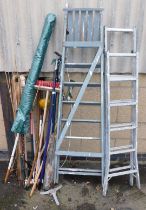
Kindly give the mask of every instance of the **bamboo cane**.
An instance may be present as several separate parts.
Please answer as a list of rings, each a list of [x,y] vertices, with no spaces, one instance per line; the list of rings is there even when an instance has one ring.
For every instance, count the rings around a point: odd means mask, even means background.
[[[57,80],[58,82],[57,74],[58,76],[59,67],[61,60],[61,55],[58,56],[60,57],[56,60],[55,71],[53,81],[53,89],[51,99],[50,109],[48,117],[48,127],[46,137],[45,145],[44,149],[44,153],[42,161],[39,169],[38,172],[36,171],[37,172],[35,177],[35,181],[32,188],[30,195],[30,197],[31,197],[33,193],[36,188],[37,183],[40,176],[40,185],[42,182],[42,180],[44,176],[45,167],[47,155],[48,149],[50,145],[50,141],[49,141],[51,136],[51,132],[54,133],[55,124],[55,120],[56,104],[56,92],[55,87]],[[41,145],[42,147],[42,143],[41,141]],[[38,157],[39,159],[39,154]],[[41,150],[41,147],[40,148]]]
[[[41,152],[42,144],[43,139],[44,131],[45,124],[47,111],[47,107],[49,95],[49,92],[48,89],[46,93],[45,106],[43,118],[43,120],[40,136],[39,147],[37,161],[36,170],[37,172],[40,165]]]
[[[30,196],[31,198],[36,188],[36,186],[38,182],[39,177],[42,169],[43,163],[43,161],[42,161],[39,169],[36,174],[34,182],[30,193]],[[53,142],[51,141],[48,146],[47,151],[49,150],[50,144]],[[49,137],[52,138],[53,138],[53,136]]]
[[[32,196],[34,191],[36,188],[36,187],[39,177],[42,179],[42,169],[43,171],[45,166],[46,160],[43,155],[43,159],[40,166],[39,170],[36,170],[35,180],[33,186],[31,190],[30,197]],[[49,145],[50,133],[51,127],[52,111],[53,110],[52,107],[52,105],[51,108],[51,109],[49,113],[48,127],[46,139],[44,150],[44,155],[46,156],[48,149]],[[54,99],[52,97],[51,101],[51,105],[53,104]],[[38,157],[39,159],[39,156]]]
[[[44,131],[45,124],[47,111],[47,104],[49,95],[49,91],[47,90],[46,94],[45,109],[44,107],[43,122],[41,132],[39,144],[38,144],[35,156],[33,162],[30,174],[27,182],[27,186],[29,186],[31,178],[33,174],[33,172],[35,168],[36,163],[39,156],[39,151],[41,155],[41,150],[42,142]]]

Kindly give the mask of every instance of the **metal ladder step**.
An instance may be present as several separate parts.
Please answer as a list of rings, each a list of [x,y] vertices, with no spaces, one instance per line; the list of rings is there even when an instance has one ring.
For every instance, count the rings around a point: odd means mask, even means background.
[[[111,82],[125,81],[136,81],[137,78],[135,76],[129,75],[110,75],[110,78],[109,78]]]
[[[92,64],[93,63],[65,63],[65,68],[90,68]],[[100,68],[101,66],[102,65],[98,64],[97,63],[96,68]]]
[[[130,170],[120,172],[112,173],[108,175],[108,178],[112,178],[113,177],[125,175],[137,173],[138,171],[137,170],[133,170],[129,169]]]
[[[136,57],[138,55],[135,53],[109,53],[108,55],[111,57]]]
[[[127,146],[114,147],[110,149],[110,153],[111,155],[120,154],[129,153],[135,151],[135,148],[134,150],[133,145],[125,145]]]
[[[110,103],[110,107],[121,106],[127,106],[136,105],[137,103],[134,99],[130,99],[132,100],[128,99],[126,100],[112,100]]]
[[[127,166],[125,166],[112,168],[108,171],[111,173],[112,172],[122,171],[123,170],[131,169],[131,166],[129,165]]]
[[[122,28],[105,28],[106,31],[113,32],[134,32],[134,29]]]
[[[101,43],[100,41],[65,41],[63,44],[64,47],[71,48],[97,48],[103,45]]]
[[[100,102],[88,101],[81,101],[79,105],[99,105],[100,107],[101,103]],[[76,102],[72,100],[73,101],[69,101],[63,100],[62,103],[67,104],[73,104]]]
[[[101,170],[93,169],[89,169],[75,168],[59,168],[59,174],[69,174],[84,175],[90,175],[97,176],[101,176]]]
[[[110,129],[110,131],[117,131],[124,130],[135,129],[136,127],[135,123],[119,123],[117,124],[111,124]]]
[[[70,122],[73,123],[101,123],[101,121],[97,120],[83,119],[74,119]],[[63,119],[60,121],[65,122],[69,119],[63,118],[61,118]]]
[[[103,156],[103,154],[102,153],[88,152],[83,152],[69,151],[56,151],[56,153],[54,154],[62,156],[77,157],[86,157],[93,158],[91,157],[96,158],[102,158]]]
[[[81,87],[83,84],[83,82],[64,82],[63,85],[66,86],[72,86]],[[90,83],[86,86],[89,87],[101,87],[101,84],[99,83]]]
[[[101,138],[95,137],[87,137],[83,136],[85,137],[79,136],[65,136],[64,139],[69,139],[82,140],[101,140]]]

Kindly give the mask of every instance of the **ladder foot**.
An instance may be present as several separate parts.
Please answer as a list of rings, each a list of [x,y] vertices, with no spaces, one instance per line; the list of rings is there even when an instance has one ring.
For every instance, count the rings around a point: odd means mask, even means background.
[[[136,184],[138,189],[141,189],[140,179],[139,176],[139,172],[136,176]]]
[[[130,174],[130,183],[129,181],[130,186],[133,186],[134,184],[134,179],[133,174]]]
[[[108,187],[108,181],[105,181],[103,185],[103,196],[106,196]]]
[[[59,165],[59,158],[56,154],[55,159],[55,163],[54,176],[54,183],[57,183],[58,185],[59,179],[59,175],[58,171]]]

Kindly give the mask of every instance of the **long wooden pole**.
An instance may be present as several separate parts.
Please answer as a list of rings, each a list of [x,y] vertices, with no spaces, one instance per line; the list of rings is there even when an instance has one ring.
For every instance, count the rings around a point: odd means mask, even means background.
[[[42,169],[43,162],[42,162],[40,167],[35,177],[34,183],[30,193],[30,198],[32,196],[34,191],[35,191],[38,180]]]
[[[9,163],[7,171],[5,178],[5,184],[7,182],[9,174],[10,174],[11,167],[14,159],[14,157],[16,150],[19,138],[19,133],[17,133],[15,140],[14,146],[12,152]]]

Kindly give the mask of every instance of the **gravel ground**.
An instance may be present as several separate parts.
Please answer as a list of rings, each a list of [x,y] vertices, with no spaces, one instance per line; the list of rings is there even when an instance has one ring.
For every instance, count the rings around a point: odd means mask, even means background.
[[[3,178],[6,171],[7,163],[2,161],[0,164],[1,173],[0,174],[0,210],[31,210],[35,209],[40,210],[93,210],[146,210],[146,166],[140,166],[140,172],[142,188],[139,190],[135,187],[130,187],[128,184],[128,177],[124,176],[122,177],[114,178],[110,181],[109,188],[106,198],[102,196],[102,191],[99,178],[93,177],[66,176],[61,178],[60,182],[63,186],[57,194],[58,198],[60,202],[60,207],[56,206],[51,196],[47,195],[40,195],[39,191],[35,192],[32,198],[29,198],[29,191],[24,190],[22,186],[19,186],[14,175],[10,179],[8,184],[3,184]]]

